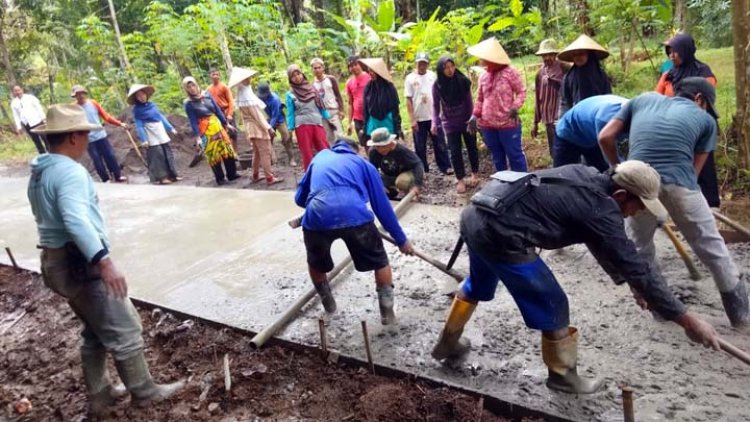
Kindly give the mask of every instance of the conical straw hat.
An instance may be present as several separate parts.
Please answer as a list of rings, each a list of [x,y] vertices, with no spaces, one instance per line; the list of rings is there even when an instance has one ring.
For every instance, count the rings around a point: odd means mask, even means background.
[[[388,69],[386,64],[382,58],[363,58],[358,60],[366,66],[374,71],[377,75],[386,80],[393,83],[392,77]]]
[[[149,98],[152,96],[156,89],[151,85],[135,84],[131,86],[129,91],[127,95],[127,104],[133,105],[135,101],[134,95],[139,91],[143,90]]]
[[[605,48],[589,37],[585,35],[580,35],[575,41],[566,47],[563,51],[558,54],[558,59],[567,62],[571,62],[575,52],[583,50],[593,51],[600,59],[604,59],[608,57],[609,53]]]
[[[233,67],[231,75],[227,86],[231,89],[232,88],[244,80],[249,78],[258,73],[257,71],[250,69],[238,67]]]
[[[502,65],[510,65],[511,63],[510,58],[494,36],[466,49],[468,53],[483,60]]]
[[[555,54],[559,52],[559,49],[555,40],[553,39],[546,39],[541,42],[538,51],[534,54],[538,56],[550,54]]]

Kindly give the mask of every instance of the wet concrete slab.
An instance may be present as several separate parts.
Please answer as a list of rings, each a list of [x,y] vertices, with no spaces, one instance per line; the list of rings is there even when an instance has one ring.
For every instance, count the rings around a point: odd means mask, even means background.
[[[334,291],[340,309],[332,316],[326,315],[316,299],[279,335],[285,339],[313,345],[319,344],[318,317],[327,320],[330,347],[365,359],[360,320],[367,321],[376,362],[471,387],[512,402],[578,420],[622,421],[619,385],[634,385],[637,421],[750,420],[747,402],[750,397],[750,369],[731,357],[690,344],[679,327],[669,323],[658,323],[636,306],[626,287],[615,287],[584,248],[573,247],[558,251],[545,251],[543,255],[569,296],[572,324],[578,326],[581,336],[580,373],[605,377],[605,390],[589,397],[552,393],[544,385],[546,370],[540,357],[540,333],[526,328],[509,294],[500,286],[494,301],[480,305],[465,330],[474,347],[465,360],[448,364],[436,362],[428,355],[444,322],[451,301],[443,294],[455,288],[456,282],[415,257],[402,256],[395,247],[385,245],[395,273],[397,325],[386,327],[380,325],[373,275],[346,270]],[[288,193],[182,187],[99,185],[100,198],[109,223],[114,258],[127,274],[132,296],[197,316],[255,331],[262,329],[309,288],[301,230],[291,230],[285,222],[299,213]],[[726,339],[750,351],[750,337],[733,332],[725,320],[719,297],[706,269],[700,267],[705,279],[694,283],[668,241],[660,235],[657,241],[661,265],[675,292],[696,312],[707,316]],[[25,196],[25,180],[0,180],[0,221],[4,222],[0,237],[0,246],[11,245],[21,265],[37,270],[36,234]],[[458,232],[459,209],[415,204],[401,220],[415,247],[445,263],[450,255]],[[746,281],[750,270],[750,245],[740,243],[729,247]],[[459,259],[455,268],[464,273],[469,269],[465,253]],[[341,244],[336,244],[335,262],[346,256]]]

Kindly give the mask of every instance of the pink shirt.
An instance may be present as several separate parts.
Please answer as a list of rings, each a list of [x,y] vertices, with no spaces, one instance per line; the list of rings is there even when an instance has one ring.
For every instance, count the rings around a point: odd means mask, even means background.
[[[521,109],[526,97],[526,91],[524,83],[519,73],[509,65],[502,69],[493,72],[487,71],[479,79],[478,95],[474,106],[473,115],[477,117],[479,127],[500,129],[517,127],[521,120],[511,119],[509,115],[511,108]]]
[[[352,105],[352,115],[353,119],[362,121],[364,120],[363,107],[363,96],[365,87],[370,80],[371,79],[368,73],[363,72],[357,77],[351,76],[346,84],[346,92]]]

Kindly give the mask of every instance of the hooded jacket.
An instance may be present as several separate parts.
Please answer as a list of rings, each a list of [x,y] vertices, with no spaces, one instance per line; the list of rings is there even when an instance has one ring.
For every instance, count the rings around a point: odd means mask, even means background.
[[[60,248],[69,242],[74,242],[89,262],[94,265],[108,254],[109,242],[107,237],[104,217],[99,207],[94,182],[84,167],[69,157],[59,154],[43,154],[36,157],[31,164],[31,174],[27,194],[38,228],[40,246],[48,248]]]

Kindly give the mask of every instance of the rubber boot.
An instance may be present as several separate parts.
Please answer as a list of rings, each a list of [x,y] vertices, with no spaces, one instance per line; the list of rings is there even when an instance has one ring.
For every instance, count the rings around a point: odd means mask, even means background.
[[[582,377],[577,374],[577,354],[578,338],[577,329],[573,327],[569,327],[569,335],[561,340],[552,340],[548,339],[542,335],[542,354],[544,363],[548,366],[549,374],[546,384],[550,389],[568,393],[581,394],[590,394],[599,390],[603,384],[603,380]]]
[[[317,292],[319,295],[324,308],[327,313],[333,313],[337,310],[337,305],[335,299],[332,294],[330,287],[329,281],[325,281],[322,283],[313,283]]]
[[[477,305],[455,297],[452,304],[448,318],[438,340],[438,342],[432,351],[433,358],[440,360],[448,358],[458,358],[468,353],[471,347],[471,342],[466,338],[461,337],[465,325],[471,317]]]
[[[298,164],[295,162],[294,155],[294,151],[293,149],[291,140],[289,140],[289,141],[283,144],[283,146],[288,157],[288,165],[292,167],[294,167]]]
[[[91,414],[98,415],[102,413],[118,399],[124,397],[127,393],[126,388],[121,384],[113,386],[110,381],[106,364],[106,352],[103,350],[87,351],[81,350],[82,367],[89,400],[89,409]]]
[[[737,284],[734,289],[728,292],[721,292],[721,297],[724,308],[732,327],[744,330],[750,329],[750,309],[748,297],[744,281],[740,280]]]
[[[183,381],[167,384],[156,384],[153,380],[146,361],[144,353],[141,351],[129,358],[121,361],[115,361],[117,370],[127,389],[131,393],[133,402],[140,405],[150,402],[159,402],[172,396],[181,390],[185,386]]]
[[[378,286],[377,289],[378,299],[382,325],[388,325],[395,322],[396,318],[393,308],[394,303],[393,294],[393,285],[387,286]]]

